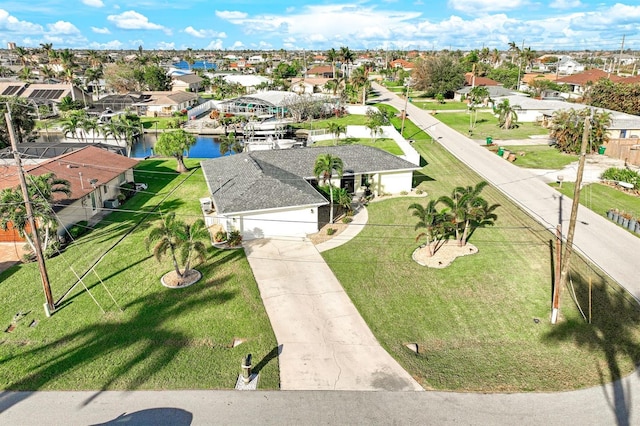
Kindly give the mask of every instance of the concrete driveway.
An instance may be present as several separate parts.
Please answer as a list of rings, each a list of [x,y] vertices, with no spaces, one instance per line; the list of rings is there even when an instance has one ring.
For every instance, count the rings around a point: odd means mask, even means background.
[[[244,243],[248,259],[259,287],[264,304],[281,350],[279,357],[281,385],[281,390],[299,390],[422,391],[422,387],[380,346],[338,281],[321,256],[317,248],[309,241],[281,239],[260,239]]]

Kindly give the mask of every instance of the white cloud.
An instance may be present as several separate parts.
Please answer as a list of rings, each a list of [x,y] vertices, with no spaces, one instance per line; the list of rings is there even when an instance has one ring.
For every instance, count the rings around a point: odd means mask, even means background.
[[[553,0],[549,5],[550,8],[557,9],[568,9],[577,8],[581,6],[582,6],[582,4],[580,0]]]
[[[248,15],[247,13],[236,11],[220,11],[216,10],[215,13],[216,16],[222,19],[228,20],[232,20],[245,19]]]
[[[222,32],[218,32],[213,30],[207,30],[205,29],[201,30],[197,30],[190,26],[186,28],[185,27],[184,32],[195,37],[200,38],[215,38],[217,37],[226,38],[226,33]]]
[[[467,14],[480,14],[490,12],[505,11],[526,8],[529,3],[529,0],[449,0],[448,4],[452,9],[463,12]]]
[[[160,42],[157,44],[157,48],[161,50],[175,50],[175,43],[173,42]]]
[[[86,5],[91,7],[95,7],[99,8],[104,7],[104,4],[102,0],[82,0],[82,3]]]
[[[94,42],[89,44],[89,48],[91,49],[100,50],[119,50],[123,48],[124,44],[118,40],[114,40],[106,43],[100,43]]]
[[[72,24],[68,22],[62,21],[58,21],[53,24],[47,24],[47,30],[52,33],[57,34],[66,34],[64,35],[80,34],[79,29]]]
[[[205,50],[222,50],[223,48],[223,41],[220,39],[216,39],[218,40],[211,41],[205,48]]]
[[[94,33],[101,34],[109,34],[111,33],[109,29],[105,27],[101,28],[93,27],[91,27],[91,29]]]
[[[33,23],[26,21],[21,21],[15,17],[11,15],[5,9],[0,9],[0,31],[7,31],[19,34],[30,34],[28,35],[38,34],[42,33],[44,30],[42,26],[38,24]]]
[[[235,41],[231,47],[231,49],[242,49],[246,47],[242,41],[236,41],[236,43]]]
[[[157,30],[168,31],[164,26],[150,22],[147,17],[135,11],[131,10],[117,15],[111,15],[107,16],[107,20],[113,23],[118,28],[129,30]]]

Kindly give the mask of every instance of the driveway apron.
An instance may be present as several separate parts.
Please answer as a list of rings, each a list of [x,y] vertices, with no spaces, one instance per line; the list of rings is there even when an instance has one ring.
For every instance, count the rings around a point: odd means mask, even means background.
[[[423,389],[380,345],[375,338],[315,246],[309,240],[267,239],[244,242],[245,249],[280,348],[279,363],[282,390],[356,390],[419,391]]]

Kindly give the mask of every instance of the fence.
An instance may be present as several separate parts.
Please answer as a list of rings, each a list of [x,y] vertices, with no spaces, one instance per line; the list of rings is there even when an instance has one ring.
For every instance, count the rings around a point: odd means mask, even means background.
[[[607,156],[623,160],[630,165],[640,166],[640,139],[636,138],[623,138],[621,139],[611,139],[605,144],[606,150],[605,152]]]

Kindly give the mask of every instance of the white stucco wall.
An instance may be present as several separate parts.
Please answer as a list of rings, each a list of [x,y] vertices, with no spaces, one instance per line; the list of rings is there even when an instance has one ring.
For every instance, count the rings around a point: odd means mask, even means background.
[[[270,211],[262,213],[251,213],[239,215],[232,215],[219,220],[227,232],[236,229],[240,230],[244,239],[279,237],[292,238],[303,238],[307,235],[318,231],[318,210],[317,206],[310,205],[291,209]]]
[[[390,194],[397,194],[403,191],[411,192],[412,187],[413,171],[405,171],[407,172],[402,172],[378,174],[373,175],[371,180],[373,184],[371,188],[375,195]]]

